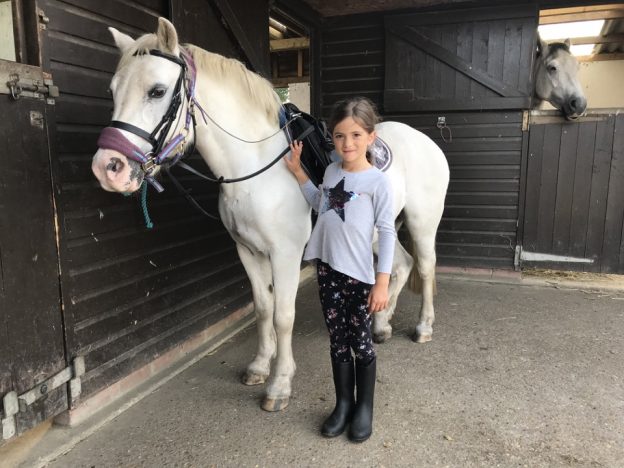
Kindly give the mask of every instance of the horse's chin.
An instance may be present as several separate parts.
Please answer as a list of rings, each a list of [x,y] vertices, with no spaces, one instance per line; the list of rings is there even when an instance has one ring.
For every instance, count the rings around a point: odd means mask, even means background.
[[[576,114],[577,113],[573,114],[567,114],[565,115],[565,119],[569,121],[574,121],[578,120],[581,116],[581,114]]]

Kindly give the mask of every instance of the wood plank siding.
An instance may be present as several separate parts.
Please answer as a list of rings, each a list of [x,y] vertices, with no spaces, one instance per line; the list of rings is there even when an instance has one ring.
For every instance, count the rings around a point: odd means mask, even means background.
[[[145,226],[138,196],[125,197],[103,191],[89,169],[99,133],[110,121],[112,102],[107,90],[119,56],[107,27],[111,25],[134,37],[155,30],[158,16],[169,16],[169,2],[165,0],[124,1],[120,0],[48,0],[44,10],[50,19],[47,52],[50,70],[61,91],[56,107],[56,138],[54,142],[53,171],[60,225],[60,253],[62,288],[68,357],[85,356],[87,372],[83,381],[83,390],[87,396],[128,374],[252,300],[247,278],[236,254],[234,244],[220,223],[208,219],[196,212],[164,178],[165,193],[157,194],[149,189],[148,206],[155,228],[149,231]],[[195,198],[216,214],[217,187],[187,176],[180,176],[180,180],[192,191]],[[194,156],[191,163],[205,171],[204,163]],[[221,50],[234,50],[233,46],[222,44]]]
[[[608,111],[591,111],[576,122],[567,122],[549,112],[536,112],[531,119],[527,176],[526,209],[522,247],[523,253],[522,266],[609,273],[624,273],[624,128],[624,116]],[[527,257],[527,253],[538,254],[543,258]],[[543,255],[556,256],[551,258]]]
[[[407,116],[396,114],[386,114],[386,119],[401,121],[423,132],[435,141],[445,153],[450,169],[450,180],[443,217],[437,234],[437,256],[439,265],[470,267],[500,268],[509,269],[513,267],[519,205],[520,181],[523,136],[522,127],[522,112],[508,112],[493,111],[476,113],[415,114]],[[438,116],[444,116],[449,130],[436,128]]]

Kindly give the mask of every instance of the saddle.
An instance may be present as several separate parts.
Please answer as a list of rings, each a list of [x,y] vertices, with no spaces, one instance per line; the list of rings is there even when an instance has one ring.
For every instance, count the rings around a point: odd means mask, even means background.
[[[284,115],[280,117],[285,121],[281,125],[298,115],[285,130],[289,141],[298,140],[300,135],[309,128],[313,126],[313,131],[305,138],[301,158],[301,163],[304,170],[315,186],[318,186],[322,181],[326,167],[332,162],[331,154],[334,149],[332,138],[325,121],[317,119],[306,113],[301,111],[293,103],[285,103],[283,106]]]
[[[313,127],[313,131],[303,139],[304,143],[301,158],[302,167],[315,186],[321,185],[326,167],[331,163],[341,159],[335,151],[331,135],[325,122],[301,111],[293,103],[284,103],[283,108],[283,113],[280,117],[282,127],[289,120],[298,115],[285,130],[289,142],[295,140],[308,128]],[[381,138],[377,137],[368,149],[372,159],[371,163],[380,170],[386,171],[392,163],[392,154],[390,148]]]

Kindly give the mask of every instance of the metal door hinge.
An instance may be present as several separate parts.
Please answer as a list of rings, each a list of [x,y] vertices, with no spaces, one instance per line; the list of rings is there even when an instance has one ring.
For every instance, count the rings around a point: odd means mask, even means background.
[[[76,402],[81,393],[81,376],[85,374],[85,368],[84,357],[80,356],[75,358],[71,366],[64,369],[45,381],[40,383],[34,388],[18,396],[16,392],[12,391],[3,396],[3,403],[2,438],[6,440],[15,436],[17,431],[15,415],[20,412],[25,412],[29,406],[63,384],[69,383],[69,397],[71,406]]]
[[[46,99],[48,104],[54,104],[54,98],[59,97],[59,88],[55,85],[51,79],[45,78],[41,80],[20,77],[18,74],[11,74],[7,86],[10,92],[10,96],[16,101],[22,97],[29,97],[39,99]]]

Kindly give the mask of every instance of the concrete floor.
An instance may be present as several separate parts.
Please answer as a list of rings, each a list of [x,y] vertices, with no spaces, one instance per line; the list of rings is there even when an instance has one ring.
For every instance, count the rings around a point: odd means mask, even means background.
[[[334,405],[326,333],[319,309],[314,280],[304,285],[299,293],[293,352],[298,365],[290,407],[279,413],[264,413],[259,405],[264,389],[240,385],[240,375],[255,353],[256,331],[252,326],[181,373],[77,444],[66,444],[65,453],[50,461],[50,455],[66,441],[83,439],[88,427],[69,429],[52,428],[19,466],[82,467],[280,467],[284,466],[355,467],[428,467],[433,466],[486,467],[624,467],[624,291],[557,287],[541,282],[529,285],[515,279],[503,282],[476,281],[451,275],[439,277],[433,341],[421,346],[410,341],[421,299],[404,291],[393,323],[395,331],[393,339],[378,347],[378,376],[374,432],[370,440],[362,444],[351,444],[345,436],[326,440],[317,432],[323,419]]]

